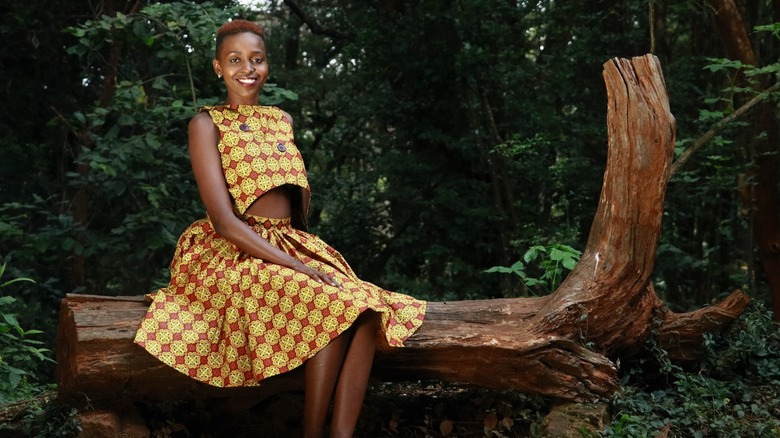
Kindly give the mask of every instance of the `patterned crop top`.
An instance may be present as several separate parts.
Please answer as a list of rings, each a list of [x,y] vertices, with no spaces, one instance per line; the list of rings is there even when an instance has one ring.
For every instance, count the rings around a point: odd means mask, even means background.
[[[285,118],[283,111],[275,107],[254,105],[205,106],[200,111],[207,111],[220,133],[218,147],[221,157],[223,171],[237,214],[243,215],[251,204],[270,190],[287,184],[300,187],[299,206],[292,206],[297,207],[304,223],[310,200],[310,189],[302,156],[294,143],[292,126]]]

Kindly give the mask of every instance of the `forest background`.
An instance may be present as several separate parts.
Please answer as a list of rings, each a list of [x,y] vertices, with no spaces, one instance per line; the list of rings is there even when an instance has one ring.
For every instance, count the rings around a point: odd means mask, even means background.
[[[189,223],[204,215],[187,159],[186,126],[198,106],[221,102],[224,92],[211,67],[214,28],[230,17],[250,17],[265,25],[271,75],[261,103],[279,105],[292,115],[314,193],[309,227],[343,253],[361,277],[394,290],[436,301],[526,296],[550,293],[566,270],[550,255],[583,249],[597,205],[607,155],[605,87],[601,78],[602,63],[613,57],[629,57],[652,52],[660,59],[677,125],[679,155],[703,133],[754,95],[749,80],[755,69],[729,57],[710,1],[651,1],[609,0],[575,2],[482,0],[378,1],[270,1],[247,8],[228,0],[179,2],[130,0],[76,1],[2,2],[0,62],[4,102],[0,119],[0,256],[5,267],[0,283],[15,278],[30,278],[1,288],[0,302],[7,327],[36,327],[45,348],[53,349],[59,303],[66,293],[141,295],[165,284],[176,238]],[[748,118],[732,124],[703,146],[670,181],[653,283],[659,295],[677,312],[699,308],[738,288],[770,307],[770,292],[757,250],[753,215],[744,195],[751,190],[756,140],[767,139],[779,127],[775,116],[771,129],[756,130]],[[737,3],[763,75],[775,77],[780,56],[780,1],[746,0]],[[12,366],[10,385],[31,379],[52,382],[51,366],[36,366],[31,372]],[[485,273],[490,267],[515,265],[517,276]]]

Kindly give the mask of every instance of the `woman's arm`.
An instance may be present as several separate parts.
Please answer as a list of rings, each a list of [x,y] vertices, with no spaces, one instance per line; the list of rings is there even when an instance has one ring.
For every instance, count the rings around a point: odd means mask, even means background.
[[[340,287],[334,278],[307,266],[300,261],[275,247],[255,232],[252,228],[235,216],[232,206],[228,189],[222,172],[221,159],[217,146],[219,139],[219,134],[211,119],[207,113],[199,113],[189,122],[189,153],[194,174],[199,192],[213,226],[218,234],[238,246],[241,250],[254,257],[276,264],[286,266],[308,275],[318,281]]]

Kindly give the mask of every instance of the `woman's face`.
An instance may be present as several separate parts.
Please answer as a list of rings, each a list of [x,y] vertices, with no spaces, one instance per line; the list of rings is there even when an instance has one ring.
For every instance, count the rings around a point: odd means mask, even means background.
[[[217,57],[213,61],[213,66],[216,73],[221,74],[226,85],[228,93],[227,104],[257,104],[260,93],[264,84],[268,77],[268,66],[266,58],[265,45],[262,38],[252,32],[242,32],[224,38]]]

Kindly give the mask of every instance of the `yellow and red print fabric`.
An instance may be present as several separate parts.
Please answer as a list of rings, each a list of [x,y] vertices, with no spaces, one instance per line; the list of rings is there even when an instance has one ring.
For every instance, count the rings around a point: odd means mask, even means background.
[[[231,105],[216,107],[205,107],[220,132],[221,140],[218,146],[221,155],[223,171],[237,211],[242,215],[255,200],[273,188],[288,184],[300,186],[308,193],[309,187],[303,160],[293,140],[292,128],[281,110],[275,107],[247,105]]]
[[[245,221],[258,233],[274,245],[314,268],[334,276],[343,285],[341,289],[321,283],[302,273],[248,256],[231,243],[216,234],[207,219],[197,221],[188,228],[179,240],[171,271],[171,284],[157,293],[136,335],[135,342],[164,363],[197,380],[219,387],[256,386],[262,379],[294,369],[323,348],[334,338],[349,328],[362,312],[370,309],[380,313],[384,335],[389,345],[399,346],[421,326],[427,304],[410,296],[385,290],[358,278],[340,254],[317,237],[293,228],[288,220],[244,216]]]
[[[185,230],[179,240],[170,268],[171,280],[168,286],[151,295],[152,302],[136,334],[135,342],[164,363],[197,380],[219,387],[254,386],[264,379],[297,368],[351,326],[362,312],[372,310],[380,313],[384,335],[389,346],[401,346],[422,324],[426,308],[425,302],[403,294],[389,291],[359,279],[339,253],[316,236],[292,227],[290,219],[271,219],[242,214],[242,219],[257,233],[275,246],[311,267],[333,276],[342,285],[341,289],[321,283],[302,273],[249,256],[232,243],[216,233],[207,218],[196,221]],[[261,175],[269,175],[273,188],[277,183],[298,185],[308,190],[302,161],[276,159],[281,172],[269,160],[263,166],[251,160],[224,157],[233,153],[224,136],[233,129],[223,130],[223,168],[237,211],[244,211],[252,201],[261,195],[255,190],[234,190],[236,185],[247,187],[247,179],[265,180]],[[279,119],[259,117],[255,113],[244,119],[237,117],[223,126],[248,124],[255,119],[263,121],[260,125],[250,126],[246,132],[257,131],[267,124],[276,126],[274,138],[278,152],[289,152],[293,146],[291,139],[278,138]],[[259,143],[269,143],[256,138],[243,141],[239,148],[249,150]],[[249,163],[250,171],[242,170],[230,163]],[[232,182],[228,175],[231,168],[239,175]],[[211,111],[212,119],[220,127],[219,118]],[[296,148],[291,156],[301,157]]]

